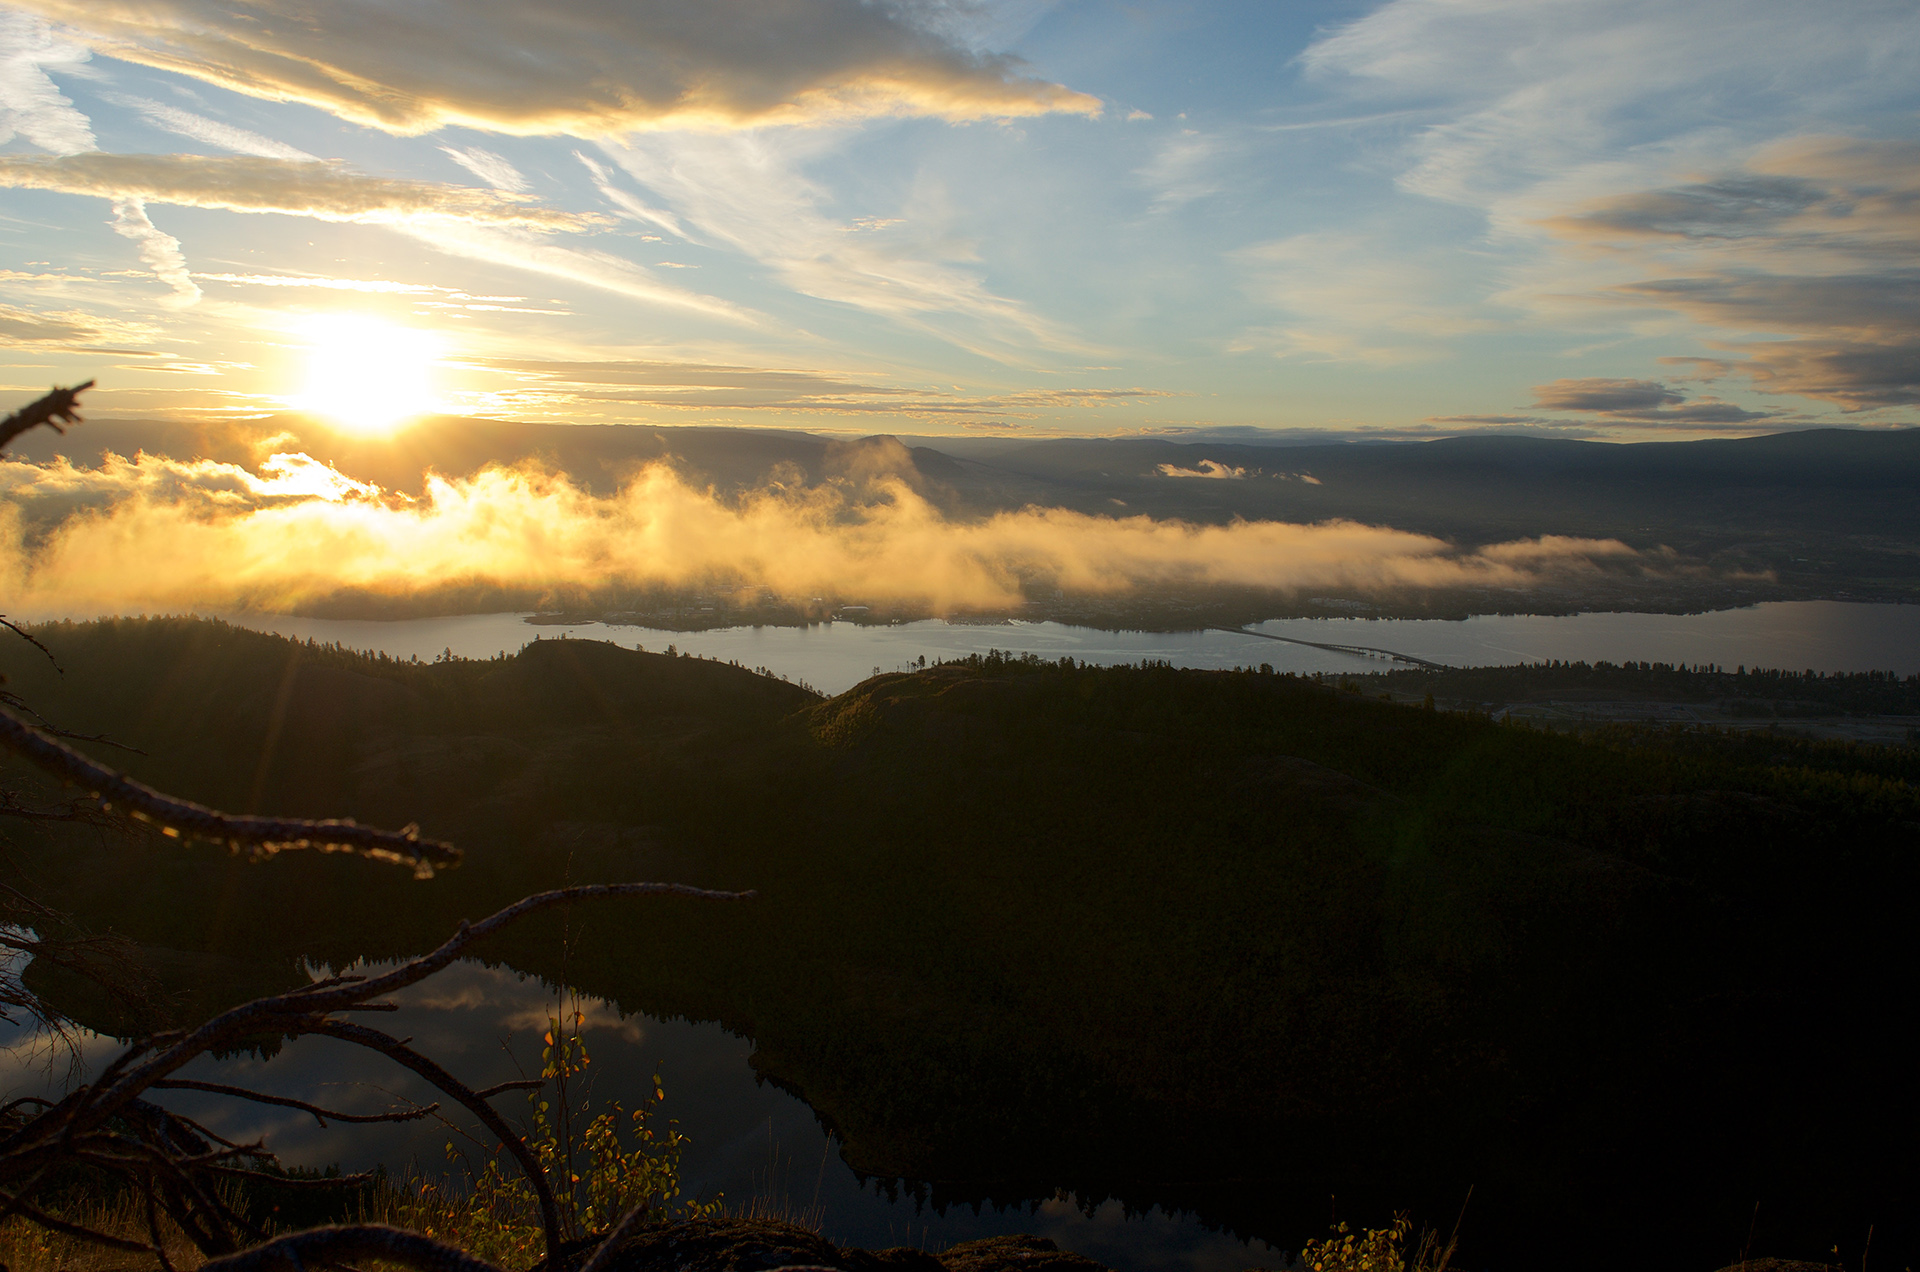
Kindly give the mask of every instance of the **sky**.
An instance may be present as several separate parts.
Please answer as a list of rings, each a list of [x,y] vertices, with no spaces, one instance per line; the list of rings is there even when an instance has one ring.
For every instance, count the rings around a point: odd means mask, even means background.
[[[1910,1],[1390,0],[1386,3],[1052,0],[19,0],[0,8],[0,370],[12,400],[92,377],[95,415],[126,418],[254,417],[299,408],[374,430],[419,410],[562,423],[703,424],[926,436],[1159,435],[1200,440],[1435,436],[1482,430],[1627,440],[1747,435],[1809,426],[1890,427],[1920,422],[1920,15]]]

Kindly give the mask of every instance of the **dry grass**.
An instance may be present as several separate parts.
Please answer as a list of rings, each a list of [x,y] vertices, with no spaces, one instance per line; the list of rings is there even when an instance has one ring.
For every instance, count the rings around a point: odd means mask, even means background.
[[[497,1224],[477,1223],[463,1195],[448,1190],[442,1180],[414,1179],[380,1184],[365,1194],[353,1213],[343,1217],[347,1222],[389,1224],[419,1232],[510,1268],[530,1267],[541,1255],[541,1233],[536,1225],[521,1233],[502,1233]],[[0,1223],[0,1268],[7,1272],[145,1272],[158,1267],[151,1256],[116,1250],[48,1232],[18,1217]],[[133,1193],[118,1198],[81,1200],[54,1209],[59,1217],[117,1237],[144,1242],[150,1239],[143,1205]],[[782,1221],[818,1231],[822,1218],[818,1206],[799,1207],[791,1203],[757,1197],[727,1208],[728,1215],[748,1219]],[[162,1218],[161,1227],[168,1259],[177,1272],[195,1272],[207,1261],[178,1228]]]
[[[119,1272],[156,1267],[153,1257],[114,1249],[49,1232],[17,1216],[0,1224],[0,1263],[10,1272]],[[130,1192],[112,1200],[84,1200],[54,1208],[57,1216],[110,1235],[144,1243],[151,1240],[143,1204]],[[178,1272],[192,1272],[207,1261],[178,1228],[162,1218],[161,1231],[168,1258]]]
[[[112,1249],[75,1238],[50,1233],[17,1216],[0,1224],[0,1267],[7,1272],[134,1272],[158,1268],[153,1256]],[[466,1250],[474,1246],[465,1199],[449,1194],[437,1184],[409,1181],[374,1188],[344,1221],[387,1224],[407,1228]],[[86,1199],[52,1209],[58,1217],[116,1237],[143,1242],[150,1240],[143,1202],[130,1192],[112,1200]],[[161,1230],[168,1259],[177,1272],[194,1272],[207,1260],[176,1226],[162,1218]],[[504,1267],[527,1266],[537,1259],[541,1242],[541,1231],[535,1226],[523,1235],[529,1257],[507,1260]],[[511,1254],[517,1251],[491,1250],[495,1254]]]

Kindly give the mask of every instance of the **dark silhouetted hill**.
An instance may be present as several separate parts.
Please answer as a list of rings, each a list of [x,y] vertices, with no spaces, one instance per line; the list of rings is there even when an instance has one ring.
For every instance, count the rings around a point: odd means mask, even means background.
[[[166,621],[43,628],[67,675],[12,656],[10,686],[77,731],[105,730],[149,754],[100,756],[209,803],[419,823],[469,849],[468,864],[424,885],[358,861],[290,858],[252,867],[210,847],[55,828],[11,850],[64,905],[154,947],[270,967],[418,952],[458,920],[562,880],[661,877],[759,890],[752,905],[594,904],[563,953],[558,919],[495,941],[488,955],[647,1012],[717,1020],[753,1036],[759,1072],[803,1095],[840,1135],[848,1162],[867,1173],[931,1181],[946,1200],[1031,1199],[1061,1187],[1180,1207],[1290,1245],[1324,1230],[1326,1194],[1451,1216],[1469,1182],[1492,1266],[1544,1248],[1569,1267],[1607,1267],[1649,1247],[1674,1254],[1663,1266],[1713,1266],[1698,1216],[1760,1213],[1780,1252],[1877,1223],[1876,1250],[1911,1249],[1912,1139],[1920,1120],[1904,1025],[1916,986],[1908,914],[1920,862],[1920,752],[1773,741],[1762,752],[1709,734],[1630,730],[1587,741],[1400,705],[1282,675],[987,659],[873,679],[830,701],[734,667],[566,639],[492,661],[405,665],[200,623]]]

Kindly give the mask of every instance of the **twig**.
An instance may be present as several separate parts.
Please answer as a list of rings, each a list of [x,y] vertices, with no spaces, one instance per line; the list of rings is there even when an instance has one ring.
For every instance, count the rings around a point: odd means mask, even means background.
[[[57,673],[64,675],[64,670],[50,650],[38,639],[14,623],[0,615],[0,626],[12,631],[41,651],[54,667]]]
[[[398,1039],[332,1015],[370,1005],[447,967],[471,946],[517,920],[549,907],[596,897],[674,896],[706,900],[746,900],[755,893],[727,893],[658,882],[567,887],[526,898],[477,923],[464,923],[435,951],[376,977],[333,978],[231,1009],[189,1031],[171,1031],[135,1041],[91,1085],[80,1088],[23,1125],[0,1132],[0,1181],[15,1182],[22,1200],[49,1168],[77,1160],[91,1160],[122,1173],[138,1171],[159,1186],[157,1202],[216,1268],[236,1249],[231,1233],[259,1230],[225,1204],[211,1183],[212,1176],[259,1173],[223,1163],[242,1156],[270,1157],[260,1145],[211,1150],[182,1118],[142,1098],[156,1089],[201,1089],[253,1099],[261,1094],[172,1076],[203,1053],[219,1052],[262,1033],[327,1036],[376,1050],[423,1077],[472,1112],[521,1166],[540,1200],[549,1261],[559,1254],[559,1223],[551,1189],[530,1149],[484,1098]],[[434,1269],[490,1267],[475,1260],[453,1266],[442,1259],[445,1249],[430,1242],[407,1253],[382,1246],[342,1248],[335,1258],[290,1238],[272,1257],[286,1263],[306,1258],[338,1264],[359,1254]],[[298,1101],[271,1097],[269,1101],[344,1120],[403,1120],[394,1114],[367,1118],[332,1113]],[[540,1084],[524,1080],[488,1089],[488,1094]],[[109,1128],[117,1117],[130,1134]],[[266,1267],[260,1263],[242,1263],[235,1268]],[[269,1175],[276,1183],[300,1183]]]
[[[299,1109],[314,1115],[321,1126],[326,1127],[328,1119],[344,1123],[374,1123],[411,1121],[430,1114],[439,1107],[437,1103],[413,1109],[375,1115],[354,1115],[320,1108],[304,1101],[257,1092],[235,1086],[185,1079],[172,1079],[153,1082],[148,1089],[159,1090],[175,1089],[199,1091],[230,1096],[258,1103]]]
[[[599,1272],[617,1251],[629,1232],[646,1214],[649,1208],[644,1200],[629,1209],[600,1243],[588,1261],[576,1272]]]
[[[457,864],[462,854],[449,843],[422,838],[414,825],[396,832],[361,826],[349,819],[310,820],[231,815],[162,793],[94,761],[29,724],[6,709],[0,707],[0,742],[52,773],[89,791],[107,810],[120,805],[137,818],[159,826],[166,833],[226,843],[233,850],[248,848],[261,857],[285,850],[347,851],[378,860],[410,864],[418,875],[430,875],[434,867]]]
[[[330,1020],[317,1022],[308,1028],[312,1033],[354,1043],[384,1054],[414,1072],[470,1110],[515,1158],[536,1194],[540,1206],[546,1246],[550,1260],[557,1252],[561,1241],[557,1206],[544,1170],[522,1138],[516,1134],[495,1109],[433,1061],[408,1047],[400,1040],[358,1024]]]
[[[147,1222],[154,1252],[163,1272],[174,1272],[173,1266],[166,1252],[164,1238],[159,1224],[157,1204],[155,1200],[150,1180],[143,1180],[142,1185]]]
[[[434,951],[400,967],[348,987],[313,985],[293,989],[279,999],[265,999],[233,1009],[227,1016],[261,1010],[284,999],[287,1006],[306,1012],[330,1012],[403,989],[452,964],[468,946],[531,914],[558,905],[586,899],[649,896],[669,896],[711,901],[746,901],[758,897],[755,891],[733,892],[702,889],[680,884],[646,883],[578,885],[532,895],[476,923],[461,922],[455,934]],[[225,1015],[195,1030],[195,1036],[212,1029]]]
[[[18,436],[34,427],[44,425],[64,434],[61,422],[70,424],[83,422],[77,413],[78,395],[93,387],[95,382],[91,379],[70,388],[55,387],[47,394],[17,411],[0,422],[0,449],[4,449]]]
[[[535,1090],[545,1085],[545,1079],[522,1079],[503,1082],[475,1092],[477,1098],[486,1099],[513,1090]]]
[[[83,822],[102,824],[110,824],[108,818],[96,806],[92,807],[76,802],[57,808],[35,808],[21,803],[12,791],[0,791],[0,815],[31,821]]]
[[[297,1189],[322,1189],[361,1186],[374,1180],[377,1172],[364,1172],[348,1175],[312,1177],[289,1176],[242,1168],[216,1165],[207,1167],[211,1172],[225,1176],[241,1178]]]
[[[103,734],[86,735],[73,732],[54,725],[43,715],[18,695],[8,691],[0,690],[0,703],[31,716],[35,727],[52,736],[71,741],[96,743],[143,756],[148,754],[139,748],[120,742]]]

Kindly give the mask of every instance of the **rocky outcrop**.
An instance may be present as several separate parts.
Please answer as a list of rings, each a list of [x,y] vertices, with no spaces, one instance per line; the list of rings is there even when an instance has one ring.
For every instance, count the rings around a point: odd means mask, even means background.
[[[679,1222],[646,1229],[632,1236],[605,1267],[605,1272],[765,1272],[775,1268],[799,1266],[850,1272],[1109,1272],[1102,1264],[1059,1249],[1051,1239],[1028,1235],[994,1237],[958,1244],[937,1255],[908,1246],[876,1251],[840,1247],[804,1227],[776,1221],[730,1218]],[[585,1242],[569,1262],[576,1268],[591,1255],[592,1245]]]

